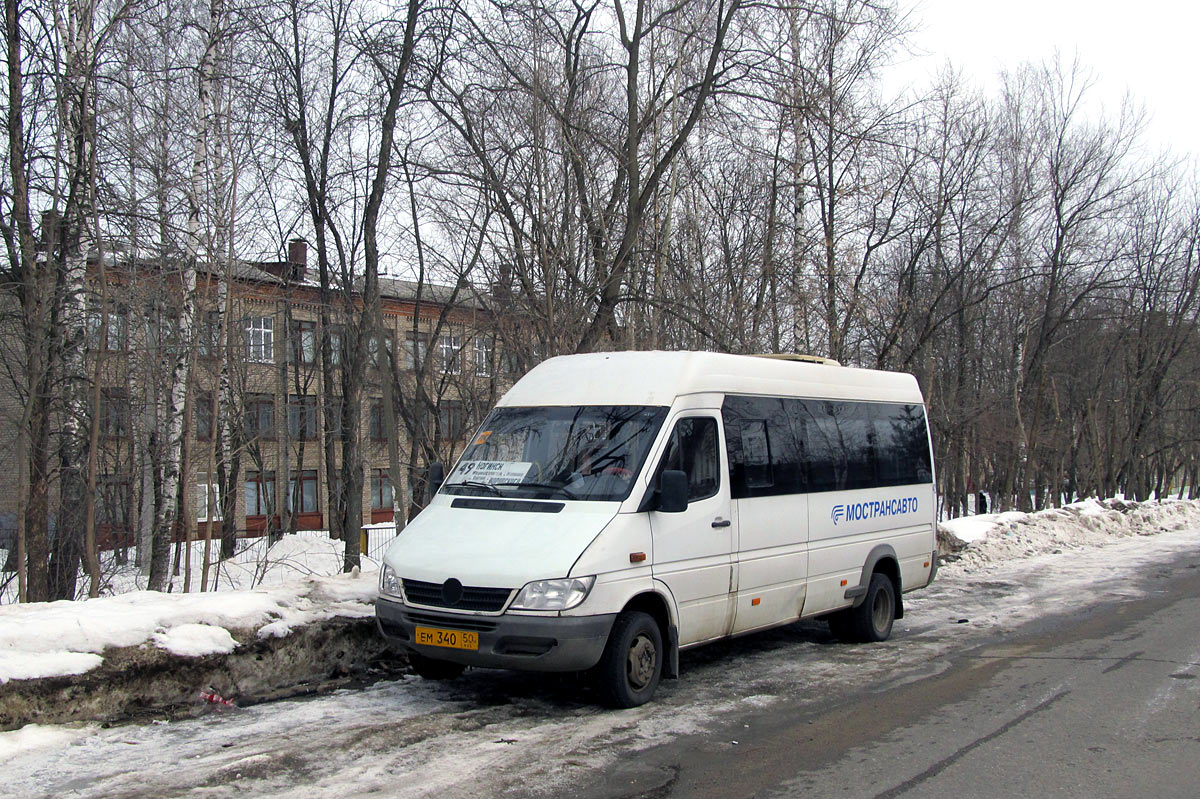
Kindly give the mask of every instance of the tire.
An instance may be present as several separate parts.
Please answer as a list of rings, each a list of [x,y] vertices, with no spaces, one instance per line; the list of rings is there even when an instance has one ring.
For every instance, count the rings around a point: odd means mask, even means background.
[[[864,601],[857,607],[844,610],[829,617],[829,625],[832,634],[844,641],[858,643],[871,643],[884,641],[889,637],[895,620],[896,604],[895,587],[891,579],[884,574],[877,572],[872,575]]]
[[[600,661],[594,670],[601,693],[606,703],[614,707],[625,708],[640,706],[651,699],[661,678],[664,654],[661,632],[655,620],[647,614],[639,611],[625,611],[617,617]]]
[[[415,652],[409,652],[409,662],[416,674],[424,679],[441,681],[455,679],[463,673],[465,666],[461,664],[430,658]]]

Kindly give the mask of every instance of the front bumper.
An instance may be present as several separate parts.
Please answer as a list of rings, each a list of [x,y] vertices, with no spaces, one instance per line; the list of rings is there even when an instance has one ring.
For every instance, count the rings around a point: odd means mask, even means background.
[[[554,672],[582,671],[595,665],[600,659],[616,616],[612,614],[579,617],[485,616],[448,613],[410,608],[397,600],[381,595],[376,601],[377,626],[386,638],[428,657],[478,667]],[[475,631],[479,638],[479,649],[474,651],[415,644],[415,628],[419,626],[445,629]]]

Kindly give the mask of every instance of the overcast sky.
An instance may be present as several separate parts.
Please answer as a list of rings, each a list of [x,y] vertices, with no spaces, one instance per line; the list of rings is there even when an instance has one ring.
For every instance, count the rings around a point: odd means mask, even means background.
[[[1200,4],[1183,0],[1140,0],[1122,3],[1105,0],[1008,0],[981,3],[976,0],[900,0],[911,9],[919,29],[913,39],[918,55],[915,62],[898,67],[901,73],[921,78],[948,60],[974,81],[993,88],[998,71],[1026,62],[1050,59],[1057,50],[1068,63],[1078,54],[1080,63],[1094,72],[1098,100],[1115,109],[1126,90],[1143,105],[1150,116],[1146,142],[1154,147],[1169,147],[1176,155],[1200,155],[1200,123],[1197,58],[1200,50]]]

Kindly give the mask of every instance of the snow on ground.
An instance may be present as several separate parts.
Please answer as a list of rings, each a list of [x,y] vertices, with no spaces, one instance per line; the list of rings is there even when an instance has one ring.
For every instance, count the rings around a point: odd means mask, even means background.
[[[90,734],[86,728],[51,725],[29,724],[20,729],[0,734],[0,750],[5,760],[41,750],[60,749]]]
[[[983,514],[962,517],[941,523],[942,528],[952,533],[956,538],[965,543],[972,543],[984,539],[988,533],[1003,523],[1020,521],[1027,518],[1028,514],[1020,512],[1007,512],[996,514]]]
[[[244,773],[266,795],[308,797],[334,791],[343,796],[497,795],[507,785],[538,786],[537,795],[552,795],[575,774],[614,766],[622,754],[675,736],[710,731],[729,710],[744,705],[767,708],[785,695],[820,704],[835,685],[907,674],[912,680],[947,667],[944,656],[986,635],[1091,602],[1140,596],[1153,588],[1151,564],[1200,550],[1200,502],[1129,503],[1091,500],[1060,510],[955,520],[943,526],[952,535],[971,527],[975,535],[945,565],[932,587],[904,596],[907,613],[894,640],[869,647],[822,645],[820,637],[790,628],[688,652],[682,678],[665,683],[654,703],[627,711],[605,711],[574,698],[574,687],[515,673],[473,670],[453,685],[406,678],[311,701],[289,700],[172,724],[136,725],[108,730],[92,725],[80,729],[32,726],[0,735],[0,758],[14,769],[13,795],[59,795],[58,788],[69,788],[80,796],[182,794],[198,785],[215,796],[235,796]],[[359,584],[358,605],[369,613],[374,575],[306,579],[311,591],[271,588],[203,595],[205,603],[233,595],[249,603],[265,595],[330,610]],[[216,610],[209,617],[159,621],[164,634],[191,625],[215,625]],[[120,759],[134,745],[145,766],[130,777]],[[0,608],[0,652],[7,646],[8,608]],[[117,597],[74,604],[77,609],[123,599]],[[297,784],[284,781],[289,768],[305,775]],[[140,794],[130,788],[136,780],[151,780]],[[154,595],[154,604],[181,598],[177,595]]]
[[[237,647],[237,642],[226,628],[203,624],[182,624],[154,634],[152,640],[155,645],[175,655],[186,657],[200,657],[212,654],[226,654],[231,652]]]
[[[293,627],[338,616],[370,617],[377,592],[377,569],[351,574],[341,574],[340,542],[322,541],[311,536],[284,536],[254,568],[259,572],[252,575],[246,563],[234,564],[227,573],[238,574],[257,587],[201,593],[167,593],[139,590],[83,601],[0,605],[0,681],[78,674],[100,665],[105,649],[150,644],[179,655],[195,657],[232,650],[236,644],[231,631],[255,630],[259,637],[284,637]]]
[[[344,551],[344,542],[330,539],[327,531],[301,531],[294,535],[286,535],[272,545],[266,537],[239,539],[234,557],[217,562],[218,542],[210,542],[208,590],[248,589],[264,585],[280,585],[300,577],[335,574],[341,571]],[[148,579],[132,561],[132,553],[120,563],[113,550],[101,554],[101,596],[111,596],[147,589]],[[185,554],[171,578],[169,593],[199,592],[202,578],[205,546],[203,541],[194,541],[183,549]],[[378,560],[395,536],[395,527],[390,524],[368,525],[368,548],[363,552],[362,567],[364,571],[378,570]],[[0,588],[0,605],[16,603],[16,582],[11,575],[4,575],[9,581]],[[87,599],[88,577],[82,570],[78,582],[79,599]],[[8,557],[6,551],[0,548],[0,564]]]
[[[377,562],[365,557],[362,574],[340,575],[343,543],[314,532],[285,536],[269,548],[265,539],[255,540],[221,568],[220,590],[200,593],[158,593],[137,588],[144,580],[132,565],[116,570],[107,587],[113,595],[87,601],[0,605],[0,681],[78,674],[99,666],[106,648],[152,645],[186,657],[233,651],[236,643],[231,631],[254,630],[259,637],[285,637],[294,626],[338,616],[369,617],[377,590]],[[943,575],[971,573],[1001,562],[1071,549],[1099,546],[1133,536],[1200,526],[1200,501],[1129,502],[1091,499],[1061,508],[1032,513],[987,514],[944,522],[940,527],[964,544],[943,568]],[[394,533],[389,528],[371,530],[371,551],[377,554]],[[192,567],[197,579],[200,572],[198,559]],[[193,557],[202,557],[202,547],[195,547]]]
[[[1167,500],[1138,503],[1117,499],[1103,500],[1089,499],[1059,508],[1032,513],[1011,512],[964,517],[940,523],[940,527],[966,546],[956,553],[958,559],[946,567],[954,571],[967,571],[996,562],[1079,548],[1100,546],[1136,535],[1142,536],[1200,526],[1200,501]]]

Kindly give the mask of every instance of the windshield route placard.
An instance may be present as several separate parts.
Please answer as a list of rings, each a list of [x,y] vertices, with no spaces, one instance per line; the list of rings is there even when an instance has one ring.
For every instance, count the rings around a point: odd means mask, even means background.
[[[527,462],[487,461],[468,461],[459,464],[446,482],[450,484],[460,482],[474,482],[490,484],[509,483],[519,483],[525,478],[534,464]]]

